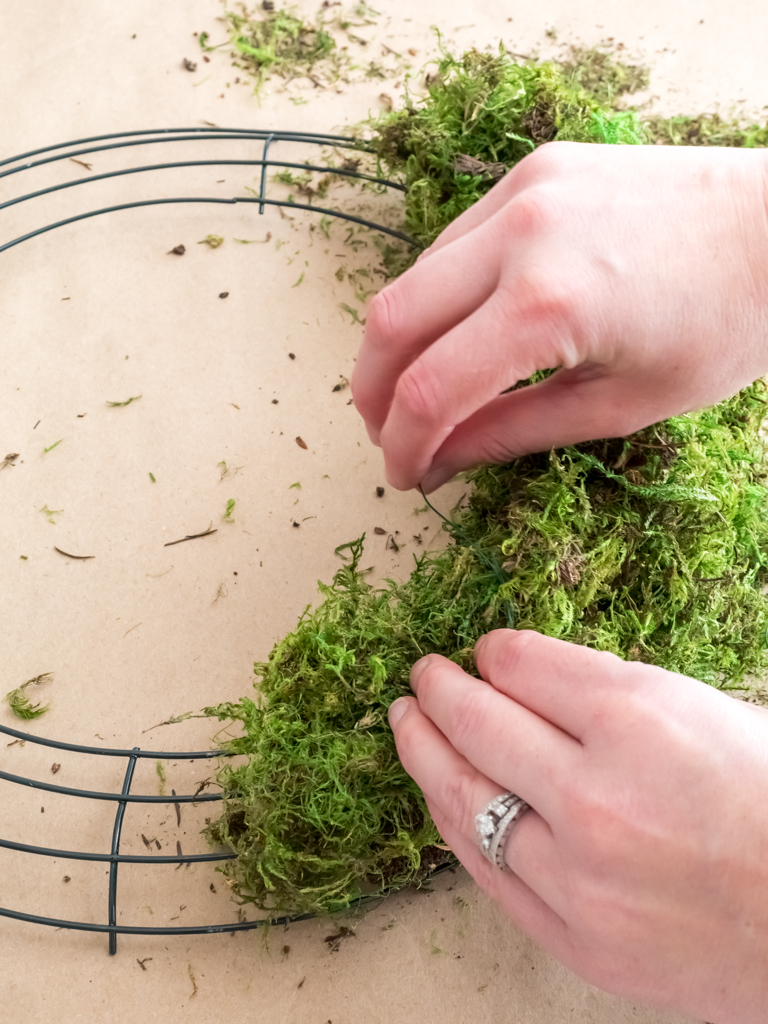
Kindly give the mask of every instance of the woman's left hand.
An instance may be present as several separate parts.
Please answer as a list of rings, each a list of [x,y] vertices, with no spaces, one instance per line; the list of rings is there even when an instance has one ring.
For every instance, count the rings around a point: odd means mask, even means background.
[[[586,980],[622,996],[681,1011],[715,1022],[759,1022],[768,1017],[768,714],[689,678],[525,631],[498,630],[481,639],[475,650],[480,679],[469,676],[449,660],[431,654],[413,666],[412,685],[416,697],[396,700],[389,712],[402,764],[422,789],[439,832],[475,879],[533,939]],[[502,791],[513,791],[532,807],[514,827],[505,851],[507,871],[492,866],[481,853],[474,817]]]

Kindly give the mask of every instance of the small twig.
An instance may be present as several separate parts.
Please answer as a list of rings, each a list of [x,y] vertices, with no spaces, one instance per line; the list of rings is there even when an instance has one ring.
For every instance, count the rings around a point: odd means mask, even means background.
[[[178,540],[164,544],[164,546],[172,546],[187,541],[204,537],[217,532],[217,529],[210,528],[206,531],[193,535],[188,535]]]
[[[193,802],[194,807],[194,801],[199,794],[212,783],[210,778],[205,780],[198,784],[198,787],[194,795]]]
[[[159,727],[173,724],[177,724],[192,718],[206,718],[207,716],[202,714],[198,715],[189,712],[176,716],[171,716],[170,718],[159,723],[142,731],[142,735]]]
[[[176,812],[177,820],[177,827],[180,827],[181,823],[181,814],[180,805],[178,802],[174,802],[174,807]],[[172,795],[176,796],[175,789],[172,789]]]
[[[66,557],[77,560],[87,560],[95,558],[97,556],[82,556],[69,553],[66,552],[54,545],[54,550]]]
[[[72,157],[69,157],[70,161],[75,163],[85,168],[86,170],[91,171],[92,169],[92,164],[88,163]]]

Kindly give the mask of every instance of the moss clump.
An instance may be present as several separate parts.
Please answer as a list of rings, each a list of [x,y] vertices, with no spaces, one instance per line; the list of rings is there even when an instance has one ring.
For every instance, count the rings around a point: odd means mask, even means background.
[[[427,246],[454,219],[481,198],[505,172],[542,143],[555,139],[580,142],[640,144],[648,139],[635,112],[617,112],[580,86],[572,71],[548,62],[515,62],[503,49],[496,55],[471,51],[458,58],[444,52],[429,83],[427,97],[415,106],[407,97],[405,107],[377,119],[372,126],[373,142],[385,175],[402,179],[406,185],[405,228],[420,244]]]
[[[321,591],[323,599],[256,669],[258,695],[205,710],[223,720],[241,722],[243,735],[225,745],[246,763],[226,766],[217,775],[224,792],[223,814],[206,829],[209,840],[230,846],[239,856],[224,867],[236,898],[273,912],[334,911],[364,893],[417,882],[442,854],[421,794],[400,765],[385,715],[389,702],[408,690],[409,669],[416,658],[436,650],[472,672],[472,648],[478,636],[498,626],[515,625],[682,672],[722,687],[737,687],[766,666],[768,555],[768,497],[765,452],[759,429],[766,411],[766,387],[760,382],[713,409],[668,420],[626,439],[592,442],[475,471],[469,503],[453,512],[448,528],[452,542],[443,551],[422,556],[408,581],[372,588],[360,568],[362,540],[345,546],[351,559]],[[424,244],[486,192],[502,172],[548,138],[638,144],[652,137],[634,112],[615,112],[616,79],[608,102],[593,81],[566,68],[472,52],[459,59],[444,54],[425,100],[383,117],[373,128],[380,162],[388,173],[401,175],[408,186],[405,210],[408,230]]]
[[[497,55],[469,51],[459,58],[443,52],[435,74],[429,80],[427,96],[416,104],[407,96],[403,107],[368,124],[382,173],[406,184],[404,228],[423,246],[429,245],[449,223],[487,193],[508,170],[541,144],[555,140],[593,143],[710,145],[742,147],[768,146],[768,126],[745,125],[712,115],[641,118],[637,109],[617,110],[618,100],[648,86],[648,69],[620,61],[598,49],[573,48],[567,62],[515,61],[502,47]],[[414,261],[414,254],[390,247],[385,250],[384,266],[394,277]]]
[[[730,401],[700,413],[676,418],[627,438],[575,446],[476,471],[469,506],[455,512],[449,529],[454,542],[441,552],[422,556],[408,582],[374,589],[359,569],[362,540],[349,546],[353,557],[321,591],[324,601],[257,666],[259,696],[205,710],[221,719],[241,721],[245,735],[225,745],[234,753],[247,755],[247,763],[218,773],[225,795],[224,814],[207,829],[210,840],[230,846],[240,857],[225,868],[237,897],[273,911],[334,910],[370,889],[401,886],[420,877],[438,839],[420,793],[399,763],[385,715],[389,703],[408,689],[409,668],[418,657],[436,650],[472,672],[472,648],[477,637],[490,629],[512,624],[692,675],[707,682],[734,687],[766,665],[765,640],[768,610],[761,590],[768,580],[768,492],[765,485],[764,447],[758,431],[766,410],[765,386],[760,381]]]

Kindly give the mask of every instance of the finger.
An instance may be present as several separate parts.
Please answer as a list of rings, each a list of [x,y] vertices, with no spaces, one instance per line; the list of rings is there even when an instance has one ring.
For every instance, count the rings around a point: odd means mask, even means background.
[[[567,962],[572,959],[572,946],[568,928],[562,918],[517,873],[503,872],[490,864],[473,841],[462,834],[437,805],[428,802],[429,809],[436,826],[442,837],[483,891],[499,904],[507,915],[538,944],[560,959]],[[529,817],[534,813],[529,811],[525,817]],[[517,828],[522,828],[524,819]]]
[[[498,290],[475,312],[426,349],[400,376],[381,436],[388,480],[393,486],[403,490],[415,487],[424,479],[438,452],[456,427],[497,398],[502,391],[529,377],[537,370],[577,361],[576,346],[565,320],[558,315],[538,316],[526,309],[526,297],[504,288]]]
[[[438,655],[429,655],[414,666],[411,682],[421,710],[447,740],[451,749],[463,757],[473,768],[505,789],[514,791],[551,823],[558,818],[561,800],[560,789],[580,771],[582,748],[577,741],[485,682],[469,676],[453,663]],[[447,760],[440,770],[450,767]]]
[[[499,252],[491,243],[459,240],[455,246],[447,247],[427,262],[415,266],[377,295],[369,308],[365,334],[351,382],[356,407],[366,422],[375,441],[388,413],[397,381],[404,370],[430,345],[485,302],[497,286],[499,273]]]
[[[597,651],[527,630],[498,629],[482,637],[475,646],[475,661],[482,676],[496,690],[532,713],[585,744],[603,725],[612,708],[626,705],[627,696],[639,685],[637,666],[629,665],[611,653]]]
[[[457,751],[422,710],[414,698],[400,698],[407,703],[405,712],[393,705],[390,718],[400,759],[406,771],[422,790],[426,798],[438,805],[463,834],[470,837],[476,836],[475,815],[504,789],[505,785],[489,779]]]
[[[654,398],[646,398],[639,387],[635,387],[630,399],[624,380],[610,375],[606,367],[585,364],[573,370],[561,370],[544,381],[495,398],[456,425],[436,451],[421,483],[427,494],[464,469],[485,463],[502,463],[532,452],[544,451],[597,438],[623,436],[663,419],[666,411]]]
[[[567,870],[563,863],[550,828],[535,810],[529,809],[513,827],[504,850],[504,859],[510,873],[502,872],[490,863],[482,852],[477,834],[465,836],[446,812],[432,798],[426,798],[430,813],[440,834],[458,857],[456,846],[459,836],[464,842],[462,848],[466,853],[460,856],[460,860],[470,871],[491,869],[492,874],[508,878],[513,874],[544,904],[562,920],[566,922],[571,911],[567,883]]]
[[[436,813],[471,845],[481,861],[486,859],[480,850],[475,818],[490,801],[499,796],[501,787],[480,772],[454,748],[412,699],[404,698],[405,713],[393,706],[391,719],[398,752],[405,769],[422,790],[441,835],[445,838],[443,826],[437,823]],[[535,810],[528,810],[514,827],[505,851],[505,859],[510,868],[543,900],[559,912],[566,907],[566,898],[562,882],[564,875],[550,827]]]
[[[446,246],[465,236],[484,224],[509,202],[520,189],[520,177],[519,170],[521,163],[511,170],[483,197],[448,225],[435,240],[418,258],[417,263],[432,256]]]

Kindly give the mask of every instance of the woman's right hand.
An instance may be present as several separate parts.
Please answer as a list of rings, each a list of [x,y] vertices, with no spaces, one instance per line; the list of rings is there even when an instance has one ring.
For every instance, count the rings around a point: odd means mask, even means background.
[[[541,147],[515,167],[490,193],[448,227],[413,267],[374,298],[352,383],[355,400],[374,442],[382,446],[389,481],[394,487],[434,489],[459,471],[482,462],[505,462],[523,454],[591,439],[625,435],[657,421],[723,400],[768,370],[768,154],[761,150],[592,145],[554,142]],[[561,368],[544,383],[501,394],[536,370]]]

